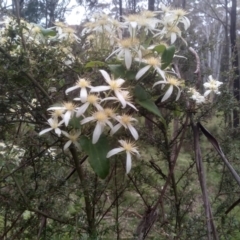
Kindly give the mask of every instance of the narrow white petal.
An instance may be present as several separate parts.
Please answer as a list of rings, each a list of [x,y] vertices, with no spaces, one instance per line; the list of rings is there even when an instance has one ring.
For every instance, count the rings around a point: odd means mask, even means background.
[[[108,126],[112,129],[113,127],[112,123],[108,120],[106,122]]]
[[[176,101],[178,101],[178,99],[179,99],[181,94],[181,90],[179,89],[180,88],[176,86],[178,90],[178,95],[177,93]]]
[[[138,71],[138,74],[137,72],[135,79],[136,77],[136,80],[140,79],[150,68],[152,66],[148,65],[144,67]]]
[[[81,88],[80,93],[81,102],[84,103],[87,101],[87,92],[86,88]]]
[[[61,130],[58,128],[57,129],[56,127],[55,132],[59,137],[61,134]]]
[[[119,130],[122,126],[122,125],[123,124],[119,123],[113,127],[110,133],[111,136]]]
[[[103,99],[99,102],[101,102],[111,100],[118,100],[118,98],[114,97],[107,97]]]
[[[158,67],[154,69],[158,70],[157,71],[165,81],[165,72]]]
[[[97,142],[99,139],[102,132],[102,127],[100,123],[98,121],[97,123],[93,133],[92,142],[93,144],[97,143]]]
[[[62,107],[59,107],[55,106],[57,107],[51,107],[47,109],[48,111],[51,110],[61,110],[66,108]]]
[[[63,131],[62,130],[62,134],[67,137],[69,138],[69,134],[67,132]]]
[[[69,149],[70,144],[71,146],[72,141],[70,140],[66,142],[64,146],[64,152],[68,147]]]
[[[109,75],[105,70],[99,70],[104,78],[105,78],[105,81],[109,84],[111,80],[111,79]]]
[[[204,97],[208,96],[211,92],[213,90],[208,90],[204,93]]]
[[[49,128],[42,130],[40,133],[39,131],[39,136],[45,134],[47,132],[51,131],[52,129],[53,128]]]
[[[132,164],[131,155],[129,152],[126,152],[127,156],[126,161],[126,174],[128,174],[130,172]]]
[[[86,123],[94,120],[94,117],[92,116],[90,117],[88,117],[84,119],[79,123],[84,124]]]
[[[162,84],[166,84],[168,82],[164,81],[157,81],[157,82],[153,84],[153,88],[154,87],[157,85]]]
[[[71,115],[71,111],[67,111],[64,115],[63,119],[64,119],[65,126],[68,126],[69,120],[70,122]]]
[[[121,86],[125,81],[125,80],[120,78],[116,80],[114,81],[116,81],[118,86]]]
[[[171,33],[171,44],[173,44],[176,40],[177,36],[176,33]]]
[[[132,57],[131,53],[129,49],[125,49],[125,64],[127,69],[130,69],[132,62]]]
[[[99,86],[95,87],[92,87],[90,91],[91,92],[100,92],[105,91],[110,89],[110,86]]]
[[[118,52],[122,50],[121,49],[117,49],[109,55],[105,60],[106,61],[112,56]]]
[[[102,111],[103,109],[103,108],[100,104],[96,103],[94,104],[93,104],[96,108],[98,111]]]
[[[106,157],[108,158],[114,155],[119,153],[120,152],[124,151],[124,148],[122,147],[117,148],[113,149],[108,152]]]
[[[120,92],[116,90],[115,92],[114,90],[114,92],[116,96],[119,100],[121,103],[124,109],[126,106],[126,101],[121,93],[122,92]]]
[[[79,88],[79,86],[75,86],[68,88],[65,92],[66,96],[70,91],[72,91]]]
[[[162,102],[163,102],[168,99],[171,95],[173,91],[173,87],[171,84],[170,87],[169,87],[161,101]]]
[[[89,107],[90,103],[88,102],[84,103],[81,107],[78,108],[76,115],[76,117],[78,117],[84,114],[88,107]]]
[[[128,105],[137,111],[139,110],[131,103],[129,102],[126,102],[127,104]]]
[[[136,130],[133,126],[129,124],[128,127],[128,128],[130,131],[135,140],[138,140],[139,136],[137,131]]]

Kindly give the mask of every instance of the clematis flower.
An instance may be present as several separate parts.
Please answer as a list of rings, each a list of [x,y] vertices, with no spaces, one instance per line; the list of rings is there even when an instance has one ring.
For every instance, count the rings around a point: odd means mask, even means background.
[[[129,115],[125,114],[121,115],[123,116],[116,116],[116,119],[119,123],[113,127],[110,133],[112,135],[116,132],[123,126],[127,129],[129,129],[131,133],[135,140],[137,140],[139,137],[137,130],[133,127],[132,122],[137,122],[137,119],[136,119]]]
[[[197,105],[200,104],[204,103],[206,102],[206,98],[200,94],[197,90],[193,88],[189,88],[188,93],[192,94],[191,95],[190,98],[194,101],[195,101]]]
[[[120,143],[121,147],[113,149],[108,152],[106,157],[109,158],[112,156],[121,152],[124,151],[126,152],[126,173],[128,174],[130,172],[132,164],[132,156],[130,155],[137,155],[137,157],[140,157],[140,155],[135,144],[129,141],[121,140],[117,141]]]
[[[176,99],[176,101],[178,100],[181,94],[181,91],[179,87],[182,85],[182,81],[181,81],[176,78],[172,76],[167,76],[166,79],[166,81],[159,81],[155,83],[154,83],[153,87],[157,86],[155,85],[164,84],[162,85],[164,88],[165,84],[166,84],[170,85],[168,89],[163,97],[161,101],[162,102],[166,100],[170,97],[173,92],[174,87],[177,88],[178,92]]]
[[[39,135],[42,135],[49,131],[54,130],[57,135],[59,136],[61,135],[61,131],[59,127],[62,125],[63,121],[57,122],[59,121],[55,118],[51,118],[47,120],[49,125],[50,125],[50,128],[45,129],[40,132],[39,131]]]
[[[67,125],[68,127],[68,124],[75,111],[77,106],[74,103],[70,102],[64,102],[63,101],[62,106],[58,107],[58,106],[48,108],[47,110],[49,111],[50,110],[63,110],[64,114],[63,115],[63,119],[66,127]]]
[[[99,104],[100,98],[99,98],[95,95],[91,94],[87,96],[87,98],[85,102],[81,107],[77,108],[77,111],[76,116],[78,117],[82,115],[83,115],[90,105],[93,105],[98,110],[103,110],[102,106]],[[81,98],[74,98],[74,100],[81,100]]]
[[[74,90],[80,88],[80,98],[82,103],[86,102],[88,93],[87,92],[87,88],[92,88],[92,85],[91,87],[90,81],[87,80],[83,78],[78,78],[80,79],[76,82],[76,86],[71,87],[66,90],[65,92],[66,96],[69,92]]]
[[[84,119],[79,123],[84,124],[88,122],[95,121],[97,122],[93,133],[92,142],[94,144],[99,140],[100,136],[102,133],[106,125],[107,125],[112,129],[113,127],[112,123],[109,121],[109,117],[104,110],[99,110],[101,111],[94,112],[91,117],[88,117]]]
[[[126,91],[122,90],[121,92],[123,97],[125,100],[126,101],[126,105],[127,105],[131,107],[137,111],[139,110],[133,105],[131,101],[132,97],[131,95],[130,97],[129,91]],[[120,100],[116,97],[107,97],[103,99],[102,98],[101,102],[105,101],[114,100],[118,101]]]
[[[104,70],[99,70],[104,78],[107,84],[108,82],[109,86],[103,86],[93,87],[91,88],[91,92],[99,92],[108,90],[112,90],[117,98],[118,98],[121,103],[124,109],[126,106],[126,102],[123,96],[122,91],[121,85],[126,81],[118,77],[118,79],[117,80],[111,79],[108,73]]]
[[[106,60],[112,56],[112,55],[117,54],[118,59],[123,57],[125,61],[125,65],[127,69],[130,69],[132,62],[132,55],[131,51],[132,51],[138,54],[140,58],[141,54],[141,50],[139,50],[139,40],[135,38],[127,38],[118,41],[119,48],[118,48],[113,52],[110,54]]]
[[[205,93],[204,94],[205,97],[209,95],[212,91],[213,92],[217,94],[218,94],[222,93],[217,89],[224,83],[219,81],[218,81],[212,78],[212,75],[211,75],[207,78],[209,78],[208,82],[206,82],[203,84],[205,88],[206,89],[207,89]]]
[[[69,139],[65,144],[63,150],[64,148],[64,152],[67,148],[69,148],[70,145],[73,144],[80,150],[81,150],[81,147],[78,141],[77,142],[79,135],[80,137],[81,132],[79,131],[75,132],[74,130],[72,133],[68,133],[64,131],[61,131],[63,132],[61,133]]]
[[[140,79],[150,68],[152,68],[156,71],[161,75],[164,80],[165,78],[165,73],[162,69],[161,71],[161,60],[160,58],[150,57],[151,58],[139,60],[138,58],[135,58],[136,61],[139,61],[147,64],[146,66],[140,69],[136,75],[136,80]]]

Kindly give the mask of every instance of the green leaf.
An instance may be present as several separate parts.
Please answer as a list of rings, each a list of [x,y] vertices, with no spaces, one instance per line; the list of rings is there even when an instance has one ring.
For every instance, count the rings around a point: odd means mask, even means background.
[[[120,64],[111,64],[109,65],[108,65],[110,69],[112,74],[113,74],[115,78],[124,77],[125,75],[126,70],[124,66]]]
[[[162,63],[163,63],[161,67],[161,69],[164,69],[172,63],[172,61],[175,51],[175,47],[173,46],[171,46],[166,49],[165,50],[162,55]]]
[[[104,67],[106,64],[104,62],[98,61],[92,61],[88,62],[85,66],[85,68],[89,68]]]
[[[109,150],[109,147],[107,139],[105,136],[101,136],[97,143],[93,145],[91,140],[90,140],[85,136],[81,136],[80,139],[80,143],[84,151],[88,154],[89,158],[89,162],[91,166],[94,171],[100,178],[105,179],[109,173],[110,166],[109,161],[110,160],[106,158],[106,156]]]
[[[136,103],[137,103],[144,108],[150,112],[161,118],[161,120],[165,125],[165,121],[160,112],[158,108],[154,102],[154,101],[151,100],[151,95],[147,92],[146,92],[144,88],[139,85],[137,85],[134,90],[134,95],[136,98]]]
[[[155,46],[153,49],[153,51],[155,51],[160,54],[164,54],[162,53],[166,50],[166,46],[164,45],[157,45],[159,46]]]
[[[135,89],[134,90],[134,95],[137,99],[141,101],[149,99],[151,99],[151,95],[147,92],[146,92],[144,88],[139,85],[136,85]]]
[[[56,35],[56,31],[55,31],[52,29],[47,29],[41,28],[41,31],[43,35],[47,37],[51,36],[55,36]]]
[[[74,115],[71,119],[69,123],[69,125],[75,129],[80,129],[81,127],[80,121],[79,118],[78,118]]]

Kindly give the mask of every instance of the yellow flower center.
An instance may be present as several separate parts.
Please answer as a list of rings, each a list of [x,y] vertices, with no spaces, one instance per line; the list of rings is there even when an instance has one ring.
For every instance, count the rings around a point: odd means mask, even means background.
[[[160,66],[161,66],[161,63],[159,59],[157,58],[151,57],[147,59],[146,62],[147,64],[153,66],[153,67]]]
[[[138,39],[134,38],[133,39],[131,38],[125,38],[127,39],[123,39],[119,41],[120,46],[124,48],[129,48],[134,46],[138,44],[139,43]]]
[[[75,109],[76,105],[71,102],[64,102],[63,105],[67,111],[73,111]]]
[[[143,11],[141,14],[142,16],[148,18],[152,18],[156,16],[156,13],[155,13],[151,11],[145,10],[147,11]]]
[[[167,77],[167,80],[169,84],[175,86],[179,86],[181,83],[179,80],[173,77]]]
[[[63,110],[61,109],[57,109],[59,110],[55,110],[51,113],[52,117],[61,117],[62,113],[63,115]]]
[[[105,108],[104,111],[108,117],[114,117],[115,113],[114,109],[109,108]]]
[[[104,122],[105,122],[108,118],[107,114],[103,111],[98,111],[100,112],[96,112],[94,113],[94,117],[97,121]]]
[[[131,121],[131,116],[124,114],[123,116],[122,114],[121,121],[125,124],[129,124]]]
[[[111,80],[109,84],[109,85],[111,88],[111,90],[116,91],[114,90],[118,90],[120,86],[119,85],[115,80]]]
[[[78,137],[77,134],[72,134],[74,135],[69,135],[69,139],[73,142],[77,142],[76,141]]]
[[[180,9],[175,9],[174,12],[177,17],[181,17],[186,15],[189,13],[184,10],[179,8]]]
[[[91,104],[93,104],[97,102],[98,98],[96,95],[91,94],[87,96],[87,101]]]
[[[85,88],[90,86],[90,81],[86,80],[82,78],[83,79],[79,79],[76,83],[76,85],[80,87],[81,88]]]
[[[137,150],[137,147],[136,149],[135,144],[129,141],[122,141],[124,140],[120,141],[120,143],[124,149],[128,152],[132,152],[133,149]]]

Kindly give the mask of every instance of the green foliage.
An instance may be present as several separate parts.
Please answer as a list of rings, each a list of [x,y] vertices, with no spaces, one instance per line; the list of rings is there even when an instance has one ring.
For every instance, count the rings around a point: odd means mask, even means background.
[[[107,138],[105,136],[101,136],[99,140],[96,144],[92,144],[91,140],[89,139],[85,136],[81,136],[80,141],[80,143],[84,151],[88,154],[89,162],[91,166],[94,171],[99,177],[103,179],[107,177],[109,173],[110,164],[109,163],[109,159],[106,158],[107,153],[109,150],[109,146]]]

